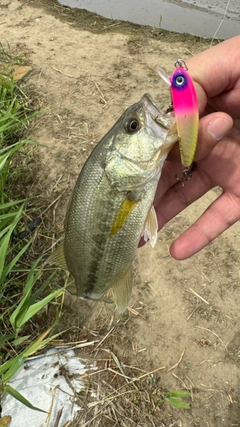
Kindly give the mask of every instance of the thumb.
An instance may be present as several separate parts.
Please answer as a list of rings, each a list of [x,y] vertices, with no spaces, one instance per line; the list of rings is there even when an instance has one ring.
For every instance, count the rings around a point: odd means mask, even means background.
[[[228,114],[221,112],[216,112],[207,115],[201,118],[199,125],[199,132],[196,152],[195,156],[194,161],[198,161],[207,155],[217,144],[221,138],[227,134],[231,129],[233,125],[233,120]],[[169,153],[167,160],[175,162],[180,162],[180,156],[179,145],[180,144],[176,143]]]
[[[233,120],[228,114],[221,112],[217,112],[215,113],[209,114],[200,120],[198,140],[196,153],[195,157],[195,161],[199,160],[207,155],[217,144],[231,129],[233,125]]]

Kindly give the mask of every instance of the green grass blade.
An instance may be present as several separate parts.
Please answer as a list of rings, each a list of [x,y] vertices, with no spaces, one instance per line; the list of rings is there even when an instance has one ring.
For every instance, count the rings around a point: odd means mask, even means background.
[[[52,272],[52,273],[42,284],[34,293],[32,296],[31,300],[31,304],[32,304],[38,299],[41,294],[47,287],[51,281],[52,279],[55,275],[57,271],[58,270],[56,270]]]
[[[35,271],[39,262],[41,258],[39,258],[34,262],[28,275],[26,283],[24,287],[23,294],[23,295],[19,304],[10,317],[10,322],[15,330],[17,330],[24,324],[23,320],[29,308],[32,289],[32,288],[36,282],[40,277],[42,273],[42,270],[38,270],[36,274]]]
[[[1,240],[2,236],[4,236],[11,227],[11,224],[7,226],[6,227],[6,222],[4,222],[4,228],[5,229],[1,230],[0,234],[0,238]],[[0,243],[1,245],[1,241],[0,239]]]
[[[14,206],[18,206],[16,205],[21,204],[26,201],[26,199],[22,199],[22,200],[15,201],[2,204],[1,206],[0,204],[0,210],[5,210],[10,208]]]
[[[188,397],[190,396],[190,392],[187,390],[173,390],[175,391],[170,391],[165,393],[165,397],[170,397],[181,398]]]
[[[16,143],[9,145],[5,147],[2,147],[0,150],[0,156],[4,154],[4,153],[8,153],[10,151],[15,147],[19,145],[19,142],[16,142]],[[0,133],[2,129],[1,128],[0,126]]]
[[[23,146],[25,142],[23,141],[21,141],[14,144],[12,146],[6,147],[2,149],[1,148],[0,157],[0,172],[2,171],[9,157],[10,157],[18,150]],[[3,153],[5,154],[2,154]]]
[[[47,304],[66,290],[63,288],[59,289],[51,293],[41,300],[37,302],[35,302],[39,295],[41,291],[47,287],[52,277],[54,276],[55,272],[53,272],[50,276],[44,283],[38,291],[37,291],[31,296],[32,291],[33,287],[42,274],[41,268],[36,274],[36,269],[38,264],[42,259],[41,257],[36,260],[31,269],[26,282],[21,300],[17,307],[11,315],[10,320],[13,328],[17,331],[21,329],[26,322],[38,312]]]
[[[26,322],[38,312],[53,299],[57,297],[62,293],[65,292],[65,288],[62,288],[58,290],[54,292],[53,292],[44,298],[40,301],[30,306],[25,315],[22,321],[22,323],[19,327],[23,326]]]
[[[49,338],[45,339],[44,338],[50,333],[51,329],[51,328],[38,337],[30,344],[17,356],[7,361],[3,364],[0,367],[0,374],[2,377],[2,381],[4,384],[7,383],[23,364],[27,357],[28,357],[40,350],[40,349],[44,347],[52,340],[56,338],[59,334],[57,334]]]
[[[21,352],[19,355],[14,358],[9,360],[2,365],[0,367],[0,373],[2,376],[2,381],[3,383],[7,383],[19,369],[23,364],[24,362],[23,354]]]
[[[0,215],[0,220],[2,224],[2,221],[6,219],[10,219],[15,216],[16,216],[16,212],[8,212],[8,213]]]
[[[6,255],[7,253],[9,242],[10,239],[13,231],[17,224],[20,217],[22,213],[23,208],[23,204],[19,209],[14,220],[8,230],[7,234],[1,239],[0,244],[0,255],[1,253],[0,260],[0,278],[1,278],[4,267]]]
[[[29,309],[31,294],[32,289],[28,288],[27,292],[25,292],[25,294],[22,298],[16,309],[14,311],[10,317],[10,321],[15,331],[19,331],[19,330],[26,322],[26,316]],[[36,275],[34,281],[33,279],[31,283],[33,287],[34,283],[38,280],[42,273],[40,270]]]
[[[51,328],[50,328],[41,335],[26,348],[22,353],[25,359],[38,351],[44,347],[50,342],[60,335],[60,333],[58,333],[46,339],[43,339],[51,332]]]
[[[34,406],[21,394],[16,390],[9,385],[6,385],[5,387],[5,391],[17,400],[29,408],[33,410],[45,413],[47,413],[47,412],[39,408]]]
[[[17,347],[17,346],[22,344],[24,342],[30,338],[30,335],[26,335],[28,336],[23,336],[16,339],[11,342],[11,344]]]
[[[14,334],[9,334],[7,335],[2,335],[0,338],[0,346],[5,342],[6,342],[16,337],[15,336]]]
[[[5,268],[3,269],[2,274],[0,278],[0,286],[4,281],[5,279],[9,273],[9,272],[13,270],[13,268],[18,261],[19,259],[27,249],[31,243],[31,239],[17,254]]]
[[[190,404],[188,403],[173,397],[170,397],[166,398],[167,402],[173,406],[179,408],[186,409],[190,409]]]

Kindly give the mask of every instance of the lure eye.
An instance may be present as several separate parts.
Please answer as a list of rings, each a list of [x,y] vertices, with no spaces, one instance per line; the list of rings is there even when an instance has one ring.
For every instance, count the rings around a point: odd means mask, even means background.
[[[175,82],[178,87],[182,87],[183,86],[185,82],[185,78],[181,75],[180,75],[176,77]]]
[[[127,122],[125,126],[126,131],[130,134],[132,134],[136,132],[140,129],[140,125],[139,121],[135,118],[130,118]]]

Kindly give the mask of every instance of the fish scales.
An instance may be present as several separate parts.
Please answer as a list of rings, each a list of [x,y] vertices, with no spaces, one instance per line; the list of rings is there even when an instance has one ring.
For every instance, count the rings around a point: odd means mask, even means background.
[[[91,294],[97,282],[97,291],[93,294],[101,294],[108,283],[111,284],[126,272],[126,267],[131,265],[136,253],[136,249],[142,232],[143,226],[147,213],[151,207],[159,177],[159,173],[154,179],[155,183],[147,183],[143,193],[141,188],[141,199],[130,214],[121,228],[115,235],[109,238],[112,224],[117,213],[126,196],[111,188],[102,168],[97,176],[87,172],[87,176],[91,181],[91,185],[95,185],[95,191],[86,194],[83,174],[78,184],[81,189],[70,207],[74,217],[69,216],[68,225],[66,229],[66,239],[64,244],[65,248],[66,259],[70,272],[75,279],[76,284],[81,283],[81,292]],[[71,247],[78,253],[84,253],[86,257],[80,258],[76,264]],[[79,202],[84,198],[86,205]],[[101,179],[99,183],[99,175],[101,175]]]

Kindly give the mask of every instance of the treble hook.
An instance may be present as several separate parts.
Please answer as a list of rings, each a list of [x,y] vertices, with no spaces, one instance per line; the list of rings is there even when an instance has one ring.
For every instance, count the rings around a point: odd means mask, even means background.
[[[182,59],[178,59],[174,64],[175,68],[184,68],[187,72],[188,70],[188,68],[186,62]]]
[[[183,177],[179,178],[176,173],[175,177],[177,181],[181,181],[182,185],[183,188],[185,186],[185,182],[190,180],[192,177],[192,175],[190,174],[194,168],[195,167],[195,163],[193,162],[191,166],[184,168],[182,172],[182,176]]]

